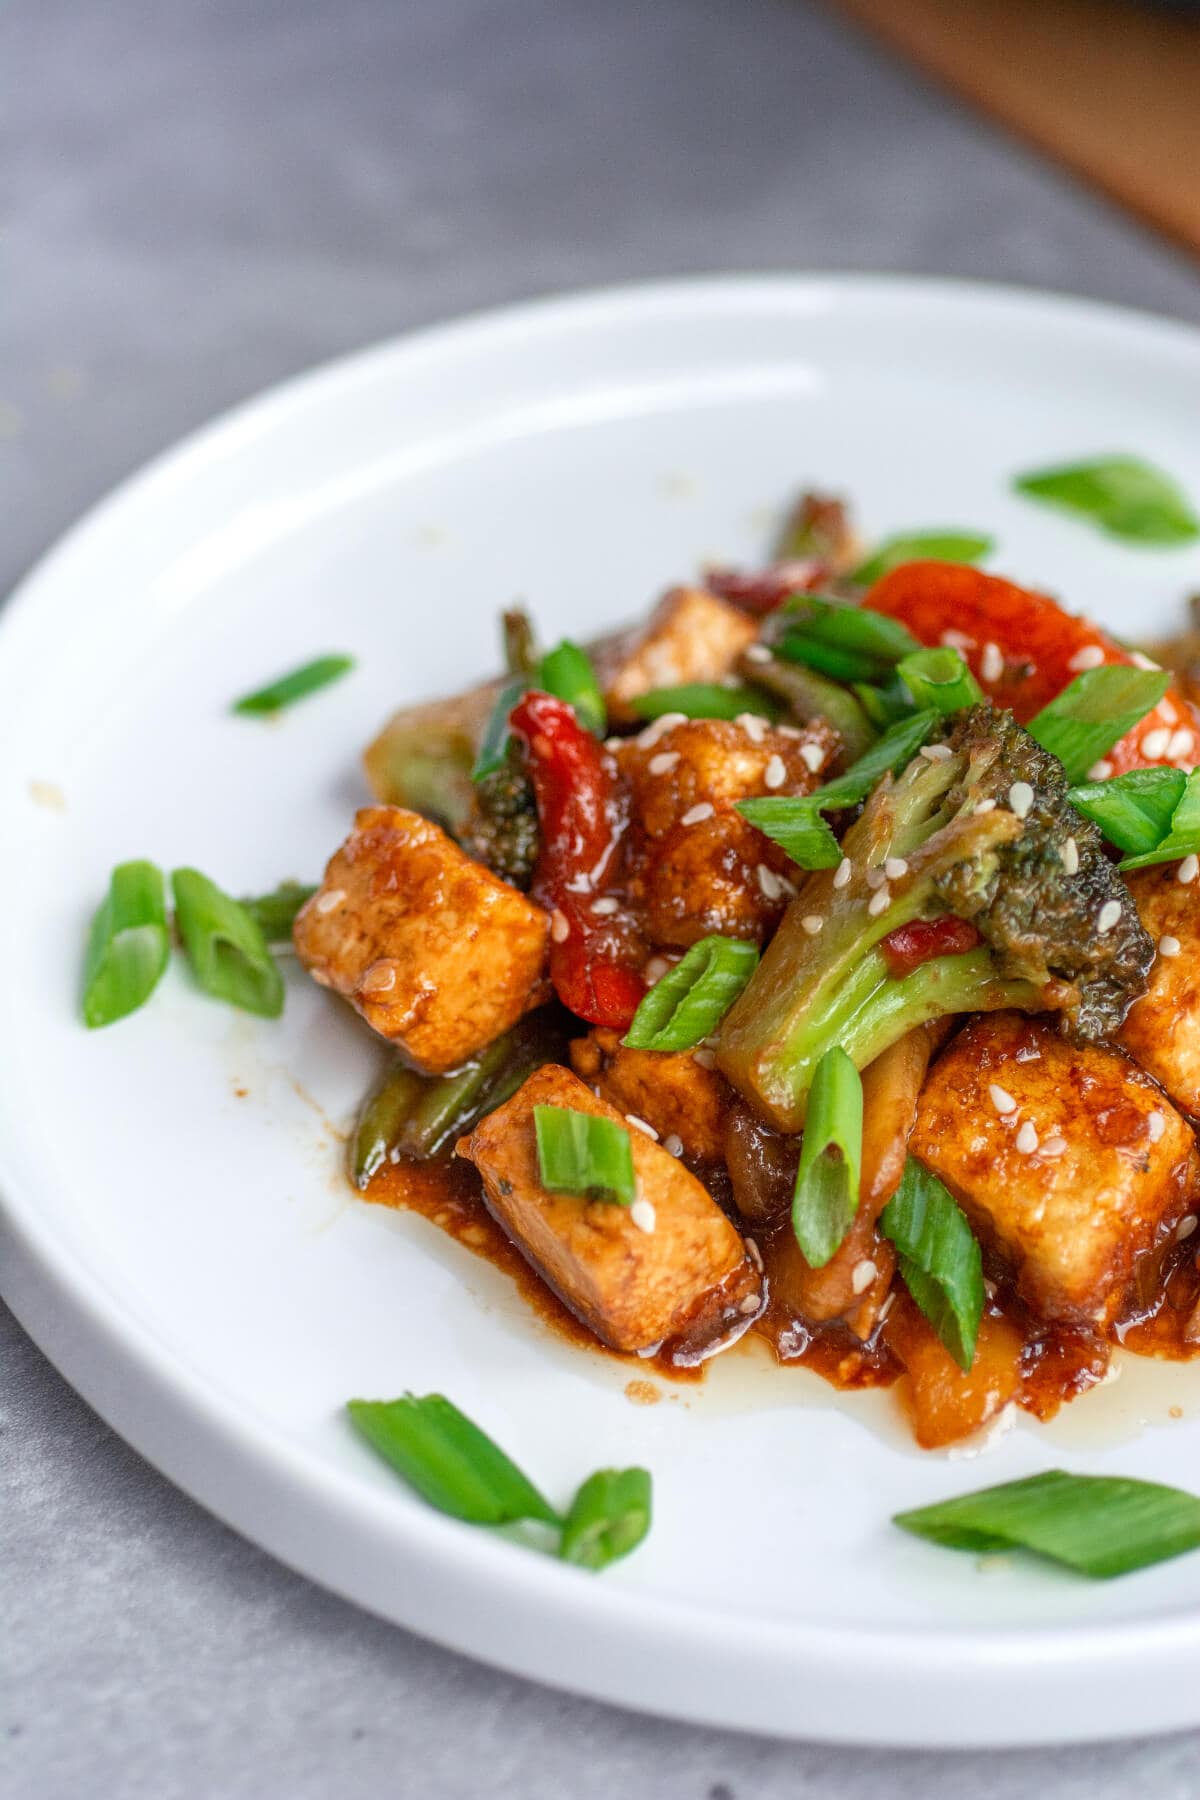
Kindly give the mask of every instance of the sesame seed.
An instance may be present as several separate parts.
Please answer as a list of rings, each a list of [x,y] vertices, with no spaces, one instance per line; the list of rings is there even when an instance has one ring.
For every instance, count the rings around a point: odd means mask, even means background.
[[[877,1265],[871,1259],[864,1259],[857,1263],[852,1271],[851,1280],[852,1291],[856,1295],[860,1295],[867,1290],[878,1275]]]
[[[1010,786],[1007,797],[1009,806],[1016,817],[1023,819],[1027,817],[1032,807],[1034,799],[1034,790],[1028,782],[1017,781]]]
[[[1096,931],[1102,935],[1110,931],[1118,922],[1122,915],[1122,904],[1116,900],[1110,900],[1102,906],[1096,922]]]
[[[640,1116],[627,1112],[624,1116],[627,1123],[653,1140],[657,1142],[659,1135],[656,1129]]]
[[[1160,956],[1171,958],[1178,956],[1181,950],[1181,943],[1179,939],[1166,933],[1158,940],[1157,949]]]
[[[560,909],[555,908],[551,915],[550,934],[552,941],[556,943],[564,943],[568,937],[570,932],[569,922]]]
[[[1177,880],[1184,885],[1190,885],[1195,879],[1200,870],[1200,860],[1194,852],[1183,859],[1177,871]]]
[[[1169,759],[1173,761],[1183,760],[1191,756],[1195,742],[1195,733],[1188,728],[1180,728],[1173,733],[1169,742],[1166,753]]]
[[[770,790],[777,789],[783,785],[786,779],[786,768],[782,758],[777,753],[772,755],[767,764],[763,775],[764,785]]]
[[[998,1084],[991,1083],[988,1090],[993,1105],[998,1113],[1005,1115],[1015,1112],[1017,1108],[1017,1102],[1007,1090]]]
[[[1066,872],[1071,875],[1078,873],[1080,862],[1078,847],[1075,839],[1072,835],[1065,842],[1060,851],[1061,861]]]
[[[711,802],[701,802],[691,808],[683,814],[679,823],[686,828],[705,821],[713,816],[715,809]]]
[[[780,898],[783,892],[783,885],[779,876],[766,865],[759,863],[756,871],[758,883],[763,896],[769,901],[774,901]]]
[[[886,1296],[879,1309],[876,1318],[876,1324],[881,1325],[885,1320],[893,1305],[895,1300],[895,1296],[894,1292],[889,1292]]]
[[[1113,772],[1113,766],[1111,762],[1105,759],[1101,758],[1092,765],[1086,773],[1089,780],[1101,781],[1110,778]]]
[[[671,1156],[678,1158],[682,1156],[684,1147],[682,1140],[676,1133],[670,1133],[663,1141],[663,1147]]]
[[[1068,1147],[1066,1139],[1059,1135],[1054,1135],[1045,1139],[1040,1146],[1040,1154],[1045,1157],[1058,1157],[1064,1154]]]
[[[655,955],[648,960],[643,971],[644,977],[648,983],[653,984],[660,980],[667,972],[671,965],[667,958]]]
[[[622,746],[624,740],[618,736],[610,736],[605,741],[605,749],[611,753],[616,753]]]
[[[389,962],[376,964],[367,970],[359,984],[360,993],[369,995],[387,992],[396,985],[396,970],[394,964]]]
[[[943,744],[923,745],[920,750],[920,755],[929,762],[936,762],[949,760],[952,754],[950,748]]]
[[[744,1240],[746,1250],[760,1272],[763,1270],[764,1265],[761,1251],[755,1239],[747,1236]]]
[[[713,1051],[706,1049],[700,1049],[693,1052],[693,1060],[700,1067],[711,1070],[715,1067],[716,1060]]]
[[[867,869],[865,878],[868,889],[876,890],[883,886],[887,878],[883,866],[878,866]]]
[[[833,876],[833,886],[837,889],[844,888],[850,880],[853,872],[852,864],[849,858],[844,856]]]
[[[654,1233],[656,1222],[656,1213],[653,1204],[642,1196],[634,1201],[629,1210],[629,1215],[632,1223],[639,1229],[645,1233],[650,1234]]]
[[[757,1313],[761,1306],[761,1295],[755,1294],[746,1296],[740,1304],[739,1310],[742,1315],[749,1316]]]
[[[601,897],[592,902],[591,911],[593,915],[602,916],[610,916],[618,912],[618,901],[612,897]]]
[[[870,901],[867,909],[870,916],[878,917],[886,910],[891,903],[892,896],[888,887],[884,885],[875,892]]]
[[[645,749],[653,748],[664,735],[678,725],[687,723],[686,715],[678,712],[668,712],[659,716],[639,734],[636,740],[639,747]]]
[[[1140,742],[1140,749],[1143,755],[1151,759],[1159,759],[1167,754],[1172,735],[1171,731],[1165,725],[1147,732]]]
[[[765,740],[767,725],[761,716],[750,713],[742,713],[735,721],[754,744],[760,744]]]
[[[1164,1135],[1166,1128],[1166,1117],[1159,1111],[1151,1111],[1146,1118],[1147,1135],[1152,1143],[1158,1142]]]
[[[341,906],[346,898],[345,890],[341,888],[332,888],[318,895],[313,904],[313,911],[319,915],[324,915]]]
[[[947,629],[941,634],[940,641],[942,646],[962,651],[972,648],[976,640],[955,629]]]
[[[1106,657],[1104,649],[1098,645],[1085,645],[1069,659],[1068,666],[1073,672],[1081,672],[1100,667],[1105,663]]]
[[[1177,1243],[1191,1236],[1196,1230],[1198,1221],[1195,1215],[1191,1215],[1181,1220],[1176,1229],[1175,1236]]]
[[[786,724],[777,724],[774,729],[778,735],[791,740],[798,740],[804,735],[798,727]]]
[[[1038,1133],[1032,1122],[1027,1120],[1021,1125],[1015,1140],[1015,1147],[1020,1154],[1027,1155],[1033,1154],[1038,1148]]]
[[[975,811],[977,815],[982,815],[990,813],[996,809],[997,803],[995,799],[990,796],[978,802]]]
[[[810,914],[802,918],[802,927],[807,934],[815,936],[823,929],[824,920],[820,915]]]
[[[821,747],[814,743],[806,743],[801,745],[799,754],[806,767],[813,773],[819,772],[823,766],[825,759],[825,754]]]
[[[1140,651],[1132,651],[1129,657],[1134,666],[1145,671],[1157,671],[1162,666]]]
[[[905,859],[898,857],[888,857],[883,865],[886,877],[890,880],[899,880],[908,873],[908,864]]]
[[[980,665],[981,678],[986,682],[994,683],[1000,680],[1004,672],[1004,658],[997,645],[988,641],[983,650]]]
[[[648,773],[652,776],[660,776],[668,773],[680,762],[680,753],[676,751],[664,751],[654,755],[647,764]]]
[[[772,661],[772,653],[766,645],[757,642],[749,645],[744,654],[747,660],[756,663],[766,663]]]

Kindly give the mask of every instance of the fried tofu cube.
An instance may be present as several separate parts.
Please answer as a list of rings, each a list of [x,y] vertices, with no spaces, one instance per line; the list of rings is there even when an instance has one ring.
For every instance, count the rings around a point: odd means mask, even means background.
[[[794,866],[784,853],[737,812],[737,802],[754,796],[806,794],[819,784],[837,752],[837,736],[822,722],[801,728],[773,726],[750,716],[741,721],[696,720],[648,731],[622,743],[615,753],[619,770],[630,786],[633,830],[629,841],[629,895],[653,944],[685,947],[712,933],[761,941],[779,920],[790,894]]]
[[[584,1038],[574,1040],[569,1046],[572,1065],[577,1074],[623,1115],[633,1114],[653,1127],[662,1141],[677,1137],[690,1160],[715,1163],[723,1158],[723,1120],[731,1095],[727,1084],[717,1072],[697,1061],[694,1052],[664,1053],[624,1047],[619,1031],[596,1027]]]
[[[687,1347],[679,1359],[692,1360],[744,1327],[760,1308],[762,1279],[736,1230],[696,1177],[565,1068],[549,1065],[535,1072],[509,1101],[481,1121],[457,1149],[479,1169],[488,1207],[546,1283],[608,1346],[630,1353],[681,1340]],[[640,1198],[650,1203],[650,1212],[548,1191],[541,1184],[533,1113],[542,1104],[605,1117],[629,1130]]]
[[[621,657],[608,669],[604,697],[610,719],[617,724],[632,724],[639,718],[630,702],[651,691],[690,683],[717,682],[734,670],[741,654],[758,635],[758,623],[739,609],[702,589],[678,588],[665,595],[644,630],[631,637]]]
[[[347,997],[373,1029],[398,1046],[418,1070],[437,1074],[456,1067],[504,1033],[530,1008],[546,998],[545,971],[549,932],[549,916],[523,894],[465,855],[441,829],[414,812],[387,805],[359,810],[353,831],[328,864],[322,885],[298,914],[293,932],[297,954],[314,979]]]
[[[1178,863],[1131,872],[1126,878],[1143,925],[1160,949],[1150,973],[1148,991],[1131,1009],[1120,1032],[1119,1041],[1138,1064],[1153,1076],[1187,1114],[1200,1118],[1200,883],[1182,884],[1178,879]]]
[[[1071,1044],[1044,1022],[1014,1013],[999,1013],[977,1019],[954,1040],[932,1070],[922,1093],[910,1146],[912,1153],[941,1179],[962,1206],[979,1238],[1014,1269],[1019,1293],[1041,1318],[1079,1324],[1105,1324],[1115,1318],[1141,1259],[1163,1247],[1176,1224],[1194,1206],[1200,1169],[1193,1132],[1153,1083],[1113,1048]]]

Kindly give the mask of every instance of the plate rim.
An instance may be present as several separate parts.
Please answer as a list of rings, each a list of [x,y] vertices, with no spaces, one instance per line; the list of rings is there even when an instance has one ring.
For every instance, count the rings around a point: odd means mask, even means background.
[[[307,1451],[159,1349],[153,1329],[110,1297],[95,1272],[19,1199],[24,1186],[36,1190],[36,1169],[0,1141],[0,1286],[17,1319],[62,1374],[112,1428],[178,1486],[270,1555],[355,1603],[465,1654],[542,1682],[643,1711],[738,1729],[843,1743],[932,1746],[1071,1742],[1104,1737],[1102,1686],[1116,1704],[1128,1665],[1155,1691],[1156,1707],[1128,1730],[1169,1730],[1200,1720],[1200,1611],[1062,1626],[871,1628],[740,1617],[602,1582],[416,1507],[403,1508],[311,1450]],[[37,560],[0,611],[0,660],[31,610],[44,604],[98,531],[151,500],[162,483],[186,482],[196,467],[348,387],[477,345],[488,348],[559,322],[586,331],[615,314],[741,311],[751,302],[829,308],[846,292],[879,303],[997,310],[1016,323],[1082,325],[1139,337],[1200,363],[1200,330],[1179,319],[1022,286],[938,277],[786,271],[749,275],[701,275],[592,288],[484,309],[383,340],[272,385],[171,444],[102,497]],[[427,1564],[425,1585],[411,1607],[382,1600],[368,1560],[350,1576],[322,1546],[333,1511],[381,1555],[395,1552],[397,1535]],[[720,1709],[698,1698],[698,1624],[706,1620],[754,1677],[760,1704],[741,1679]],[[906,1718],[881,1731],[836,1700],[836,1686],[865,1678],[906,1689]],[[964,1681],[996,1683],[1010,1703],[997,1709],[997,1735],[959,1729],[952,1704]],[[806,1705],[789,1724],[783,1700],[800,1673],[816,1676],[817,1718]],[[588,1655],[562,1658],[562,1638],[580,1623],[577,1599],[587,1592]],[[1041,1683],[1052,1718],[1023,1714],[1032,1682]],[[664,1691],[644,1692],[646,1665],[677,1670]],[[476,1613],[481,1591],[498,1606],[481,1643]],[[1087,1708],[1065,1706],[1070,1683],[1093,1686]],[[628,1666],[629,1633],[639,1639],[636,1671]],[[929,1688],[937,1691],[939,1722],[930,1718]],[[190,1445],[178,1443],[181,1416],[189,1426]],[[920,1672],[905,1669],[918,1646]],[[517,1634],[508,1608],[525,1615]]]

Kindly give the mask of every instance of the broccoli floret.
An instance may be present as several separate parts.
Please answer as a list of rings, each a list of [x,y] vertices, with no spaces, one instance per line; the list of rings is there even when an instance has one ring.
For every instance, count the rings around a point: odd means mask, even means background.
[[[843,840],[843,868],[809,874],[756,972],[721,1028],[717,1061],[726,1075],[772,1123],[787,1131],[801,1128],[813,1070],[826,1050],[839,1043],[861,1069],[909,1029],[942,1015],[1010,1007],[1063,1013],[1067,1028],[1088,1040],[1112,1034],[1145,986],[1154,953],[1127,888],[1105,856],[1099,831],[1070,806],[1064,770],[1011,717],[985,704],[957,714],[942,744],[926,746],[897,776],[879,782]],[[907,973],[895,973],[883,942],[900,927],[941,917],[972,923],[983,942],[957,954],[934,956]]]
[[[532,879],[540,842],[536,803],[518,745],[510,745],[504,765],[475,783],[473,808],[460,836],[462,847],[502,878],[526,891]]]

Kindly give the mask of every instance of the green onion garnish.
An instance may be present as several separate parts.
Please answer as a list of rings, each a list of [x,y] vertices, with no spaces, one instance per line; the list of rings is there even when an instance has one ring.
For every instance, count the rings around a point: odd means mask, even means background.
[[[800,1248],[812,1268],[823,1267],[837,1251],[849,1230],[858,1206],[862,1147],[863,1100],[861,1079],[849,1055],[837,1045],[825,1052],[816,1067],[811,1086],[792,1207],[792,1226]]]
[[[565,1561],[597,1572],[630,1553],[646,1537],[651,1525],[652,1499],[651,1475],[644,1468],[598,1470],[580,1487],[563,1522],[560,1555]]]
[[[478,782],[502,768],[505,763],[511,739],[509,720],[511,712],[531,684],[524,677],[517,677],[505,683],[499,690],[485,729],[471,774],[472,782]]]
[[[1055,1469],[893,1516],[893,1524],[934,1544],[985,1555],[1016,1548],[1035,1552],[1091,1578],[1110,1578],[1169,1559],[1200,1546],[1200,1498],[1173,1487],[1122,1477],[1080,1475]]]
[[[104,1027],[137,1010],[149,997],[166,968],[169,957],[169,933],[167,924],[164,879],[160,868],[147,861],[130,861],[113,868],[107,894],[92,919],[85,961],[82,1010],[88,1028]]]
[[[555,1526],[561,1523],[559,1515],[507,1455],[452,1403],[437,1393],[419,1397],[409,1394],[393,1401],[350,1400],[347,1408],[354,1425],[380,1455],[433,1507],[467,1523],[498,1525],[533,1519]]]
[[[282,883],[270,894],[242,899],[241,904],[259,926],[268,944],[290,941],[295,916],[300,909],[317,890],[315,886],[289,881]]]
[[[172,873],[176,921],[187,957],[199,986],[215,997],[263,1017],[276,1018],[283,1010],[284,988],[282,977],[269,951],[262,929],[249,912],[196,869],[182,868]]]
[[[1060,759],[1072,784],[1081,782],[1099,759],[1158,704],[1166,692],[1171,678],[1167,672],[1113,664],[1089,670],[1075,677],[1067,688],[1036,715],[1026,728],[1042,747]]]
[[[846,683],[869,682],[883,678],[891,665],[872,656],[796,632],[786,632],[773,646],[775,655],[785,661],[803,665],[833,680]]]
[[[1126,856],[1118,866],[1123,871],[1179,860],[1200,851],[1200,769],[1185,774],[1183,791],[1172,813],[1168,830],[1151,850]],[[1183,771],[1170,771],[1179,775]]]
[[[1015,490],[1034,499],[1085,518],[1110,535],[1129,542],[1160,546],[1174,546],[1193,542],[1200,538],[1200,520],[1178,485],[1162,471],[1136,457],[1126,455],[1102,458],[1023,474],[1014,479]]]
[[[942,530],[919,533],[899,534],[886,539],[871,556],[855,570],[852,579],[862,585],[872,584],[894,568],[908,562],[928,559],[959,563],[976,563],[989,554],[994,546],[992,538],[983,534],[952,530]]]
[[[580,723],[594,735],[603,735],[606,727],[606,709],[592,663],[586,653],[571,640],[566,639],[542,657],[536,685],[572,706]]]
[[[886,679],[893,664],[922,647],[902,623],[889,617],[837,599],[804,595],[787,602],[780,615],[787,630],[776,652],[786,660],[803,663],[839,680],[870,681]]]
[[[1074,806],[1097,824],[1109,842],[1128,854],[1140,855],[1154,850],[1171,829],[1172,818],[1189,781],[1185,771],[1168,767],[1134,769],[1106,780],[1088,782],[1072,788],[1068,796]]]
[[[907,688],[896,674],[884,683],[853,683],[853,691],[871,723],[878,731],[912,714],[912,698]]]
[[[752,824],[781,846],[798,865],[809,870],[834,867],[842,860],[837,840],[820,814],[857,805],[883,776],[905,765],[940,723],[940,715],[930,707],[895,722],[849,770],[806,797],[766,796],[738,803],[737,810]]]
[[[665,975],[643,996],[623,1042],[630,1048],[674,1053],[690,1049],[712,1034],[753,973],[759,959],[758,947],[752,943],[711,934],[691,946],[679,963]]]
[[[354,668],[356,659],[346,655],[329,655],[314,660],[237,700],[231,708],[235,713],[254,716],[270,716],[331,683]]]
[[[630,1206],[637,1196],[629,1130],[602,1116],[543,1104],[533,1109],[541,1181],[547,1191],[574,1194],[591,1200]]]
[[[898,1248],[900,1272],[915,1303],[933,1327],[945,1347],[965,1371],[971,1369],[985,1296],[980,1248],[965,1217],[943,1184],[912,1157],[908,1158],[899,1189],[880,1217],[880,1230]]]
[[[943,716],[974,705],[983,699],[982,691],[960,653],[953,648],[933,648],[921,650],[901,660],[897,667],[897,674],[908,689],[917,708],[931,708]]]
[[[629,704],[639,717],[650,720],[669,713],[679,713],[690,719],[713,719],[733,720],[745,713],[752,713],[773,720],[778,716],[779,709],[767,694],[747,686],[729,687],[718,684],[695,683],[654,690],[631,699]]]

